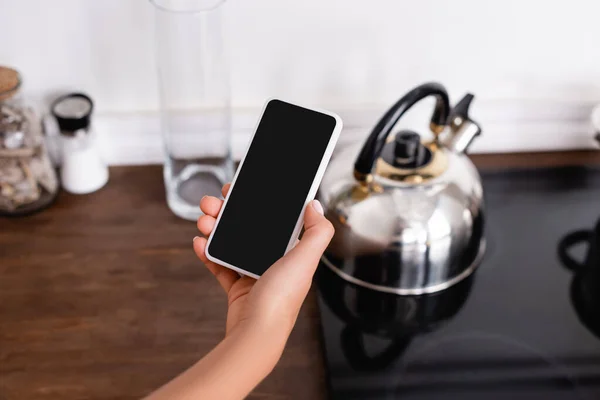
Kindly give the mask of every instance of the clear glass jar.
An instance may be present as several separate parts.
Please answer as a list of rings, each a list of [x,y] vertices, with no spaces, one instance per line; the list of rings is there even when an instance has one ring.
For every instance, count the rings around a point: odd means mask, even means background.
[[[59,186],[56,173],[48,155],[44,138],[41,121],[34,109],[27,104],[19,91],[21,84],[21,77],[15,70],[5,67],[0,67],[0,215],[7,216],[22,216],[44,209],[52,203],[58,194]]]
[[[233,163],[231,155],[231,131],[229,73],[223,46],[221,31],[221,7],[224,0],[150,0],[155,7],[155,41],[159,80],[161,115],[161,127],[165,152],[164,176],[168,205],[175,214],[185,219],[194,220],[200,216],[199,201],[205,195],[220,195],[221,186],[231,180],[233,175]]]

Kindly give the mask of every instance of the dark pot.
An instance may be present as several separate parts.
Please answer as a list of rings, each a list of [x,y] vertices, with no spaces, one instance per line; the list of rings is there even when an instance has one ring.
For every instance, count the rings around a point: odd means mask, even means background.
[[[600,219],[593,230],[582,230],[573,232],[565,236],[560,242],[558,248],[558,255],[564,266],[574,272],[573,279],[571,285],[571,296],[574,307],[580,319],[587,328],[600,338]],[[569,249],[579,244],[587,244],[587,252],[583,261],[575,260],[569,253]]]

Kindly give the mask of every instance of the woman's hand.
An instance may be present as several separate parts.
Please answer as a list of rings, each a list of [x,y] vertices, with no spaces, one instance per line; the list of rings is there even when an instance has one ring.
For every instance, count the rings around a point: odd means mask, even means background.
[[[323,209],[318,201],[312,201],[305,210],[304,231],[302,238],[296,246],[267,270],[258,280],[245,276],[241,277],[234,271],[209,261],[205,254],[207,239],[199,237],[194,239],[194,251],[222,286],[228,297],[228,310],[226,328],[227,337],[237,330],[259,330],[267,336],[270,343],[278,349],[278,359],[294,324],[302,304],[308,292],[320,258],[330,241],[334,232],[333,226],[323,215]],[[197,225],[201,233],[208,236],[213,229],[223,201],[215,197],[207,196],[201,200],[200,207],[205,214],[199,218]],[[229,183],[223,187],[222,193],[225,197],[229,189]]]
[[[313,201],[305,211],[303,236],[296,246],[267,270],[258,281],[248,277],[240,277],[236,272],[211,262],[205,257],[206,238],[194,237],[194,250],[226,292],[229,305],[226,326],[226,337],[209,353],[193,366],[164,386],[147,397],[148,400],[218,399],[229,400],[243,399],[273,368],[279,359],[310,286],[321,255],[331,239],[334,232],[333,226],[323,215],[323,209],[318,201]],[[204,214],[198,221],[198,228],[207,237],[213,229],[223,201],[214,197],[204,197],[200,205]],[[229,185],[224,185],[222,192],[225,197],[229,189]]]

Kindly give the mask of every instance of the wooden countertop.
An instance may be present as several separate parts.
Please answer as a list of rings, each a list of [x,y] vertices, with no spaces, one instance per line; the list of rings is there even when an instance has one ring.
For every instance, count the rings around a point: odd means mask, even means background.
[[[166,206],[161,166],[111,168],[110,184],[94,194],[77,196],[61,193],[51,208],[33,216],[17,219],[0,219],[0,400],[40,399],[137,399],[163,384],[200,358],[223,337],[226,312],[226,299],[219,286],[193,254],[191,243],[197,232],[195,223],[177,219]],[[324,399],[326,394],[325,371],[321,354],[318,313],[315,296],[311,293],[303,308],[282,359],[275,370],[251,395],[251,399]],[[571,164],[600,164],[600,152],[591,151],[498,155],[477,155],[472,157],[478,166],[485,168],[516,166],[530,167]]]

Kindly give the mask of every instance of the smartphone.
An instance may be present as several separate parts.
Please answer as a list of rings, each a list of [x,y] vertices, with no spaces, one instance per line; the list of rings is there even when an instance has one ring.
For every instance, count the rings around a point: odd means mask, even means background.
[[[216,263],[257,279],[274,263],[294,246],[302,228],[305,207],[314,198],[342,128],[341,118],[330,112],[305,107],[275,99],[266,102],[248,148],[238,168],[217,219],[216,224],[209,237],[205,252],[208,259]]]

